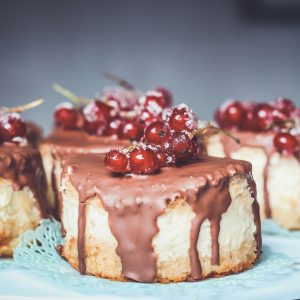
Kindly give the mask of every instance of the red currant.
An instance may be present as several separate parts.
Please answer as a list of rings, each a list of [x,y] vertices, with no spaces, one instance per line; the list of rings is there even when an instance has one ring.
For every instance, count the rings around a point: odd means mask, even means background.
[[[158,145],[163,145],[171,140],[171,131],[168,125],[167,125],[160,121],[156,121],[148,126],[145,131],[144,136],[144,140],[146,143]]]
[[[225,128],[226,126],[225,122],[224,121],[224,113],[219,109],[217,109],[214,114],[214,120],[216,121],[220,128]]]
[[[244,121],[245,113],[245,109],[241,102],[239,101],[235,101],[228,104],[224,112],[224,114],[225,122],[230,126],[235,126],[239,128],[243,121]]]
[[[176,160],[181,161],[185,161],[191,158],[192,151],[194,155],[194,150],[193,143],[190,139],[187,134],[180,132],[181,133],[175,132],[172,139],[171,144],[171,148],[176,158]]]
[[[119,138],[123,139],[136,140],[136,141],[140,139],[142,135],[143,131],[141,126],[138,122],[131,120],[127,120],[120,126],[119,131]]]
[[[150,91],[146,93],[145,97],[142,98],[142,101],[144,101],[144,108],[155,116],[159,115],[162,111],[162,110],[168,106],[167,101],[167,100],[162,92],[156,91]]]
[[[113,108],[99,100],[95,100],[95,101],[86,105],[84,109],[83,108],[83,113],[85,121],[85,123],[84,127],[87,132],[91,134],[95,134],[102,135],[104,132],[111,117],[111,115]]]
[[[170,167],[175,165],[176,161],[175,155],[170,151],[162,147],[158,147],[155,152],[156,152],[157,157],[159,161],[159,164],[161,168],[166,167]]]
[[[111,150],[106,154],[104,164],[105,162],[105,166],[111,171],[117,173],[125,173],[129,171],[129,161],[127,155],[119,150]]]
[[[266,103],[260,103],[262,104],[257,104],[254,108],[253,113],[254,119],[257,123],[257,125],[258,129],[263,131],[269,129],[270,125],[272,124],[274,120],[273,115],[274,108],[270,105]]]
[[[65,129],[68,130],[76,129],[79,118],[79,114],[77,110],[75,109],[71,103],[62,103],[56,107],[54,115],[56,126],[60,126]]]
[[[197,160],[199,153],[204,149],[200,149],[200,148],[196,140],[192,140],[191,147],[190,145],[188,160],[192,161],[193,160]]]
[[[298,146],[299,146],[299,142],[298,142],[297,138],[289,133],[278,132],[275,136],[273,142],[275,147],[280,151],[286,151],[290,153],[292,153],[296,151]]]
[[[241,124],[240,126],[241,130],[248,131],[257,131],[258,129],[257,123],[254,117],[253,111],[254,107],[254,104],[251,104],[246,107],[246,108],[244,120]]]
[[[292,112],[296,109],[296,107],[293,101],[289,99],[282,97],[278,97],[277,99],[276,97],[274,104],[275,108],[276,108],[286,116],[289,117]]]
[[[8,113],[1,116],[0,124],[1,140],[9,142],[15,142],[19,141],[16,139],[20,138],[22,139],[26,137],[26,133],[27,129],[25,121],[24,121],[18,113]]]
[[[155,152],[149,148],[137,147],[130,152],[130,166],[132,170],[133,173],[138,174],[149,174],[153,173],[159,169],[159,161]]]
[[[103,93],[103,97],[107,99],[109,105],[110,105],[119,110],[126,111],[132,111],[137,104],[138,104],[138,100],[140,96],[140,92],[136,90],[128,90],[121,87],[106,87]]]
[[[141,124],[145,124],[147,126],[153,122],[157,120],[157,117],[156,117],[148,111],[144,109],[140,112],[139,117],[139,121]]]
[[[164,96],[165,100],[165,103],[166,107],[170,107],[172,105],[173,101],[173,97],[170,91],[167,89],[163,87],[158,87],[154,90],[160,92]]]
[[[108,124],[106,129],[105,134],[109,136],[113,135],[117,135],[119,133],[121,125],[122,125],[123,120],[121,118],[117,117],[112,117],[114,118],[111,118]]]
[[[90,122],[86,120],[84,120],[84,124],[83,127],[84,131],[88,133],[89,134],[93,135],[98,133],[99,132],[99,135],[104,132],[105,128],[104,126],[102,127],[100,131],[99,130],[98,132],[99,127],[99,123],[95,121],[94,122]]]
[[[187,131],[190,132],[194,130],[196,125],[195,118],[191,110],[190,110],[185,106],[181,105],[183,106],[178,106],[172,109],[168,121],[170,128],[177,132],[183,131]]]

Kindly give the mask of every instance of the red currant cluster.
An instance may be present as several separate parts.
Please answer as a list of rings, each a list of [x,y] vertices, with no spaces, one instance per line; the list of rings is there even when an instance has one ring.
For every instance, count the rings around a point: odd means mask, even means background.
[[[139,144],[135,145],[119,150],[112,150],[106,154],[105,160],[105,164],[108,169],[115,173],[119,173],[150,174],[155,172],[164,167],[169,167],[195,160],[198,158],[199,151],[198,140],[196,133],[197,122],[195,117],[191,110],[186,105],[179,105],[179,106],[166,110],[163,115],[161,120],[156,121],[147,126]]]
[[[14,107],[0,107],[0,143],[6,143],[4,142],[15,143],[20,143],[27,142],[26,136],[27,132],[27,125],[21,116],[20,113],[27,110],[41,105],[45,101],[42,99],[37,99],[32,102]]]
[[[96,100],[87,104],[85,107],[77,108],[72,103],[64,103],[56,107],[55,114],[55,120],[56,126],[61,127],[67,130],[83,130],[91,135],[108,136],[114,135],[121,139],[138,140],[140,139],[146,126],[157,120],[161,120],[163,111],[172,103],[172,96],[168,90],[159,87],[152,91],[148,91],[145,95],[137,98],[137,92],[119,88],[110,89],[105,91],[102,100]]]
[[[240,101],[230,101],[221,106],[215,113],[215,119],[219,126],[224,129],[247,131],[262,132],[271,130],[276,132],[274,139],[274,146],[280,151],[291,153],[297,152],[299,147],[299,142],[296,137],[295,127],[297,122],[299,123],[300,117],[300,109],[296,107],[292,100],[280,97],[269,103],[244,103]]]
[[[22,118],[19,113],[11,112],[13,113],[5,113],[0,116],[0,140],[2,143],[5,142],[10,142],[19,143],[25,140],[26,138],[26,124],[24,120]]]

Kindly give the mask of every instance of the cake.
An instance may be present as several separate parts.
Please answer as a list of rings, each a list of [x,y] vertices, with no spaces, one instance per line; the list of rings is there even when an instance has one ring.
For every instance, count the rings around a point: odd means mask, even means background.
[[[174,168],[163,168],[160,174],[145,176],[138,175],[119,177],[114,176],[103,166],[104,156],[100,154],[69,156],[64,162],[61,190],[62,212],[62,222],[65,234],[62,254],[72,266],[82,273],[117,280],[133,280],[143,282],[166,282],[196,280],[239,272],[251,267],[261,254],[261,243],[259,209],[255,196],[255,184],[252,178],[250,164],[242,161],[204,157],[198,162]]]
[[[236,143],[233,139],[223,134],[216,135],[209,139],[207,145],[207,154],[222,157],[228,157],[247,160],[251,162],[253,166],[253,175],[256,183],[258,200],[260,204],[262,218],[271,218],[284,227],[288,229],[300,229],[300,180],[299,147],[300,143],[299,134],[299,111],[291,101],[285,98],[279,98],[274,101],[269,103],[249,103],[238,101],[230,101],[226,103],[217,111],[216,120],[221,128],[230,132],[235,138],[239,139],[240,143]]]
[[[37,148],[30,145],[27,140],[28,133],[26,124],[18,113],[10,113],[2,112],[0,118],[0,215],[0,256],[11,256],[15,247],[18,244],[20,235],[27,230],[33,229],[38,225],[40,220],[48,215],[47,199],[45,194],[47,186],[46,179],[40,154]]]
[[[13,145],[4,145],[0,146],[0,191],[0,237],[1,241],[0,248],[0,256],[11,256],[14,248],[18,245],[20,235],[27,230],[35,228],[41,219],[47,217],[47,210],[46,191],[47,185],[42,163],[41,157],[37,149],[29,146],[17,146]]]
[[[123,147],[128,145],[133,141],[139,140],[143,132],[145,126],[154,120],[159,119],[163,110],[171,104],[172,98],[171,94],[164,88],[158,88],[154,90],[143,93],[133,88],[133,87],[127,83],[126,88],[120,87],[107,87],[99,97],[99,99],[93,100],[83,100],[79,97],[71,100],[76,104],[69,102],[60,104],[55,108],[54,117],[54,130],[45,140],[40,147],[48,184],[48,197],[55,216],[59,219],[58,194],[58,190],[60,181],[61,165],[61,159],[66,155],[77,153],[104,153],[113,148]],[[74,94],[57,85],[55,85],[56,90],[64,95]]]
[[[71,155],[63,159],[60,189],[61,216],[64,241],[61,253],[71,265],[81,273],[122,281],[132,280],[140,282],[166,282],[195,281],[210,277],[217,277],[251,268],[261,254],[261,237],[259,207],[256,197],[255,183],[252,177],[250,163],[231,159],[213,158],[203,155],[200,144],[196,117],[184,104],[168,110],[162,120],[151,123],[146,129],[139,143],[120,149],[113,149],[104,154]]]

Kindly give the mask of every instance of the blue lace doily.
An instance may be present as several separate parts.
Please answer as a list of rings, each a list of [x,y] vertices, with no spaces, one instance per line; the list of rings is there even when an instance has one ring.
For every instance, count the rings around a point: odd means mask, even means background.
[[[180,299],[188,297],[188,299],[199,297],[200,292],[202,297],[218,295],[221,288],[223,293],[232,289],[244,290],[246,292],[253,288],[265,287],[285,276],[299,272],[299,262],[298,260],[279,253],[274,253],[268,246],[263,248],[264,255],[254,268],[236,275],[232,275],[221,278],[210,279],[199,282],[162,284],[147,284],[131,282],[116,282],[91,276],[82,276],[68,264],[65,260],[60,257],[55,248],[55,246],[62,243],[62,238],[60,232],[60,223],[52,220],[44,220],[36,230],[27,232],[22,236],[20,245],[16,249],[14,255],[14,260],[10,262],[10,265],[27,269],[41,277],[53,281],[58,285],[62,287],[85,295],[91,294],[130,297],[141,297],[146,295],[150,297]],[[3,266],[9,265],[9,261],[2,261]]]

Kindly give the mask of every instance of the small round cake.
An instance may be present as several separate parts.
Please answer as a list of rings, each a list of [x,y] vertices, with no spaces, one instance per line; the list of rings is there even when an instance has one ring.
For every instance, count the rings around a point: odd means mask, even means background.
[[[88,274],[120,281],[132,280],[142,282],[166,282],[195,281],[210,277],[217,277],[242,271],[252,267],[261,254],[261,236],[259,208],[256,198],[255,184],[252,178],[250,163],[230,159],[212,158],[204,156],[195,162],[175,167],[166,167],[151,175],[139,175],[133,174],[117,175],[104,168],[104,154],[88,154],[84,155],[71,155],[64,159],[60,191],[61,213],[64,235],[62,254],[72,266],[84,274]]]
[[[261,218],[273,218],[278,224],[288,229],[300,229],[300,137],[299,133],[300,116],[299,111],[289,99],[280,98],[271,103],[243,103],[240,101],[233,101],[225,103],[218,111],[216,120],[222,129],[229,130],[232,135],[241,142],[237,144],[233,139],[223,134],[216,135],[209,139],[207,145],[207,154],[219,157],[230,157],[236,159],[242,159],[250,161],[253,167],[253,174],[257,188],[257,196],[261,209]]]
[[[22,146],[11,143],[0,146],[0,237],[1,241],[0,248],[0,256],[11,256],[15,247],[18,244],[20,235],[27,230],[35,228],[41,219],[47,217],[47,207],[46,194],[47,184],[41,157],[37,149],[29,146]]]

